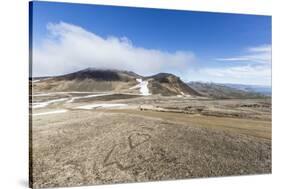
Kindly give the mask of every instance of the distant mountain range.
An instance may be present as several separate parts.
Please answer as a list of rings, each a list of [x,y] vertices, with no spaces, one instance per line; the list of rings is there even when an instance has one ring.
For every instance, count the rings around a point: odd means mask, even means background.
[[[250,85],[230,84],[220,84],[216,83],[200,82],[188,82],[190,83],[186,83],[195,90],[197,91],[204,96],[212,97],[213,98],[220,98],[218,99],[225,98],[261,98],[269,96],[271,96],[271,88],[263,88],[260,86]]]
[[[224,85],[232,88],[237,89],[248,92],[253,92],[260,93],[264,95],[271,96],[272,94],[272,90],[271,86],[254,85],[237,84],[222,84]]]
[[[88,68],[76,72],[58,76],[32,78],[33,92],[48,92],[71,91],[105,92],[124,93],[143,95],[156,95],[158,94],[164,96],[195,96],[217,98],[221,99],[224,98],[256,98],[265,97],[265,95],[271,94],[271,90],[264,88],[253,86],[230,84],[221,84],[197,82],[184,83],[179,77],[169,73],[161,73],[146,77],[137,74],[131,71],[127,71],[108,69],[102,69]]]

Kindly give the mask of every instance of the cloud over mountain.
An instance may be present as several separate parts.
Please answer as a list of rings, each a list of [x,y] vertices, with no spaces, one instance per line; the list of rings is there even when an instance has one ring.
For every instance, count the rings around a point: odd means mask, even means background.
[[[188,64],[195,61],[194,53],[185,51],[167,52],[156,49],[149,49],[135,46],[130,40],[125,37],[120,38],[111,36],[105,38],[100,36],[81,27],[63,22],[57,23],[49,23],[47,26],[48,35],[38,44],[34,44],[33,55],[33,76],[55,75],[73,72],[88,67],[93,67],[103,69],[120,69],[133,71],[140,74],[146,75],[162,72],[182,73],[181,72],[187,69]]]

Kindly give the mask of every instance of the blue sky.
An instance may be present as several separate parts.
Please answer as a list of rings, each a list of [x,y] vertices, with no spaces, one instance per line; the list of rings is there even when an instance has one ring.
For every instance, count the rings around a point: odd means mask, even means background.
[[[84,67],[111,68],[129,69],[144,75],[149,75],[158,72],[171,72],[180,76],[183,80],[190,81],[196,80],[209,82],[271,85],[271,17],[266,16],[215,13],[154,9],[88,5],[64,3],[34,2],[33,7],[33,76],[50,75],[56,75],[78,70]]]

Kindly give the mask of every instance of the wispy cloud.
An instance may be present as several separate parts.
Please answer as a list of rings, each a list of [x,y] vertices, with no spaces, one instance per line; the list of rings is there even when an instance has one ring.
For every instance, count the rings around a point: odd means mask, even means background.
[[[247,65],[245,66],[228,67],[224,68],[204,68],[199,70],[197,74],[202,76],[208,78],[209,81],[211,81],[223,83],[233,83],[250,84],[267,85],[271,85],[271,69],[270,67],[260,66],[251,66]]]
[[[216,82],[221,83],[235,83],[246,84],[265,85],[270,86],[271,84],[271,67],[267,66],[261,66],[263,65],[258,66],[244,65],[246,66],[241,65],[243,66],[222,67],[212,68],[203,68],[196,70],[190,70],[189,74],[190,76],[193,80],[202,81]]]
[[[235,62],[238,64],[232,65],[224,64],[220,66],[214,67],[208,67],[200,68],[196,70],[189,70],[190,77],[194,80],[209,81],[223,83],[233,83],[250,84],[267,85],[271,85],[271,45],[261,45],[259,46],[246,48],[243,55],[224,58],[220,58],[216,59],[217,61],[230,62]]]
[[[261,45],[259,46],[247,48],[244,54],[238,56],[222,58],[218,58],[215,60],[219,61],[223,61],[240,62],[256,63],[261,64],[270,64],[271,62],[271,45]]]
[[[117,38],[119,37],[110,36],[105,38],[77,26],[63,22],[58,23],[50,23],[47,25],[48,35],[40,44],[34,44],[35,47],[33,51],[33,76],[51,75],[55,75],[67,73],[90,67],[109,69],[118,69],[135,71],[136,73],[147,75],[159,72],[180,72],[187,69],[188,64],[195,61],[195,57],[192,52],[186,51],[167,52],[156,49],[149,49],[135,46],[130,40],[125,37]]]

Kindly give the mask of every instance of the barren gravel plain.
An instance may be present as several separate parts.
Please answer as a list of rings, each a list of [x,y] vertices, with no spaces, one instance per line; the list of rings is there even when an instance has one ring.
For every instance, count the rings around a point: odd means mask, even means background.
[[[82,93],[67,92],[63,93],[42,94],[38,93],[32,95],[33,104],[30,110],[31,135],[30,158],[32,163],[30,170],[33,188],[119,183],[207,177],[256,174],[266,174],[271,173],[271,99],[233,99],[215,100],[206,98],[182,96],[166,97],[157,95],[143,96],[124,94]]]

